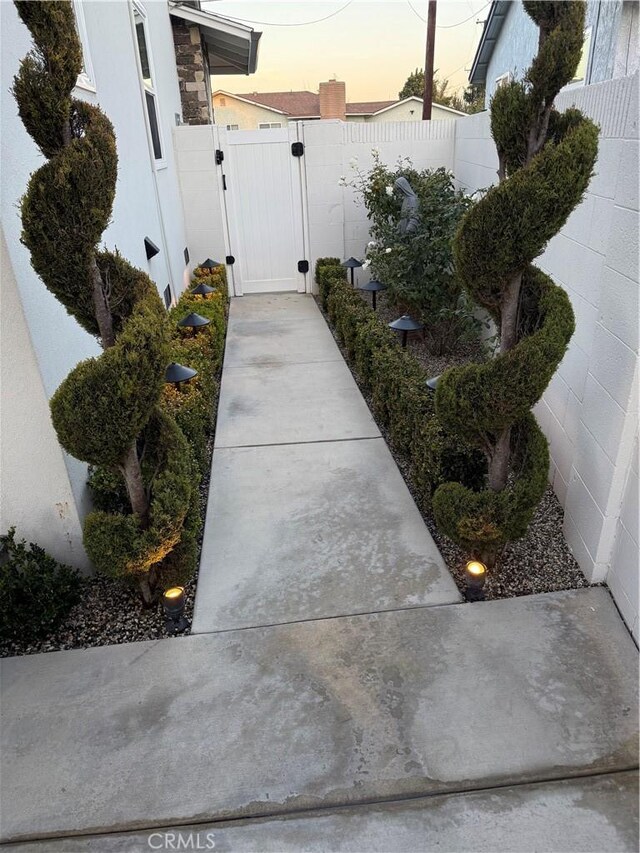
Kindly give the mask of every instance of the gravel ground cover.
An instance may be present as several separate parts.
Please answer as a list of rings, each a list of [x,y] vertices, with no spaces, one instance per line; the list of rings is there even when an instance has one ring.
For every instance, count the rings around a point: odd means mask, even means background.
[[[487,600],[585,587],[589,584],[572,554],[562,532],[564,512],[552,488],[548,486],[525,537],[507,545],[496,569],[488,572],[484,595]],[[419,332],[409,336],[407,348],[420,362],[429,376],[437,376],[448,367],[483,360],[486,356],[481,346],[475,341],[460,342],[453,351],[443,356],[435,356],[429,352],[427,342]],[[468,556],[450,540],[439,532],[431,515],[421,509],[422,516],[460,590],[465,588],[464,566]],[[412,495],[416,497],[410,474],[409,461],[393,449],[384,425],[377,423]],[[387,322],[397,318],[398,312],[387,305],[383,295],[378,301],[378,314]],[[347,356],[325,314],[330,329],[348,364]],[[373,412],[370,396],[364,388],[359,388]],[[363,293],[363,298],[370,304],[369,295]]]
[[[143,606],[136,587],[127,585],[103,575],[97,575],[84,581],[79,602],[72,609],[68,617],[53,634],[37,642],[25,643],[7,641],[0,643],[0,657],[5,657],[157,639],[170,637],[165,630],[165,618],[160,601],[148,609]],[[202,523],[199,544],[201,548],[209,486],[211,459],[213,453],[214,435],[212,430],[207,447],[207,472],[200,485],[200,503]],[[197,569],[195,574],[185,585],[185,616],[191,623],[198,575]],[[214,427],[219,396],[219,375],[212,416]],[[189,634],[188,630],[174,638]]]

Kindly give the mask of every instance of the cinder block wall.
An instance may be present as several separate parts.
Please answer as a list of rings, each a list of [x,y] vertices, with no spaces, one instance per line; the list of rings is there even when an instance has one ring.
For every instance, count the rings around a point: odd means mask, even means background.
[[[566,355],[535,413],[549,440],[552,460],[550,479],[565,510],[565,535],[586,577],[595,582],[606,580],[629,627],[638,639],[638,487],[637,436],[638,286],[638,77],[627,77],[567,92],[558,98],[558,106],[563,109],[575,104],[600,125],[599,156],[588,193],[560,233],[551,242],[538,264],[569,293],[576,316],[576,331]],[[459,183],[469,191],[496,183],[497,158],[489,130],[489,115],[485,113],[456,121],[454,172]]]

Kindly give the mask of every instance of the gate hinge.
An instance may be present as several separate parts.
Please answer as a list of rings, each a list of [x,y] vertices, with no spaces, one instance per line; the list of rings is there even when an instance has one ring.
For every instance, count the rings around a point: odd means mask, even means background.
[[[308,273],[309,269],[309,262],[306,260],[301,260],[298,262],[297,269],[298,267],[298,272],[303,273]]]
[[[303,156],[304,152],[304,144],[301,142],[293,142],[291,146],[291,152],[293,156],[298,157]]]
[[[221,165],[224,159],[224,153],[222,150],[218,149],[215,152],[215,161],[216,165]]]
[[[235,257],[232,255],[227,255],[225,259],[226,264],[229,265],[233,265],[235,262]]]

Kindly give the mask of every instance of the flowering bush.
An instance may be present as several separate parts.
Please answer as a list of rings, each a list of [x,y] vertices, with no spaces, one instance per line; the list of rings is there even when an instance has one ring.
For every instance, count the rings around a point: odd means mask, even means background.
[[[452,253],[452,240],[463,215],[473,203],[472,199],[454,188],[452,175],[444,169],[417,171],[408,158],[400,159],[392,169],[382,163],[378,151],[373,149],[374,166],[368,171],[363,171],[353,164],[354,177],[349,181],[342,179],[345,186],[351,186],[361,197],[369,216],[371,240],[366,251],[365,267],[371,266],[373,276],[387,285],[387,300],[402,312],[408,312],[424,321],[433,349],[439,353],[463,336],[472,332],[477,324],[455,271]],[[416,233],[402,238],[397,232],[402,200],[392,187],[400,176],[409,181],[420,202],[420,223]]]

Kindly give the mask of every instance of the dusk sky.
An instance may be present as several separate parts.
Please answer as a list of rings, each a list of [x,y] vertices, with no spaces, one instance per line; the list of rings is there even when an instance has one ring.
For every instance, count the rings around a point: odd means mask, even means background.
[[[395,99],[410,72],[424,65],[426,28],[427,0],[324,0],[291,0],[283,2],[236,0],[215,0],[201,3],[203,9],[245,21],[262,33],[257,74],[249,76],[228,76],[213,83],[232,92],[309,90],[317,91],[318,83],[334,76],[347,83],[347,101]],[[450,79],[450,90],[458,90],[466,85],[468,73],[482,29],[475,21],[485,19],[490,3],[479,0],[438,0],[435,60],[438,77]],[[333,15],[325,21],[297,26],[291,25],[314,21]]]

